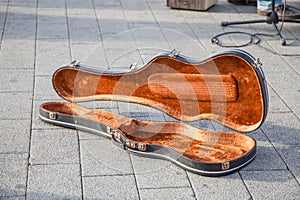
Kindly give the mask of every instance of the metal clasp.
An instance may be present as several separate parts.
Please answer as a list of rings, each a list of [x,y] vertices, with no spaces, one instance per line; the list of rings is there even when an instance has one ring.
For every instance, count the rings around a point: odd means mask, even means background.
[[[172,58],[176,58],[179,54],[179,50],[178,52],[176,49],[173,49],[168,56]]]
[[[114,137],[120,140],[121,137],[120,132],[115,129],[114,129],[109,126],[107,126],[107,133],[111,135],[114,135]]]
[[[128,71],[132,71],[136,68],[137,64],[138,63],[132,63],[129,67],[128,69],[130,70]]]
[[[127,146],[126,145],[123,141],[121,137],[121,135],[119,131],[114,129],[111,129],[111,132],[108,133],[111,134],[111,138],[114,144],[125,150],[127,150]]]
[[[263,63],[261,63],[259,58],[258,58],[255,60],[254,61],[253,65],[256,69],[256,67],[261,68],[262,64]]]
[[[50,112],[49,114],[49,118],[53,120],[55,120],[57,116],[56,113]]]
[[[258,73],[258,70],[261,75],[264,81],[266,79],[262,68],[262,64],[259,59],[260,58],[257,58],[252,65],[253,65],[253,66]]]
[[[230,166],[229,162],[226,162],[222,163],[222,167],[221,165],[222,170],[227,170],[231,167]]]
[[[117,146],[119,146],[125,150],[129,149],[142,151],[146,151],[147,146],[145,145],[147,144],[132,141],[128,140],[124,141],[124,138],[120,138],[122,137],[121,134],[118,130],[114,129],[109,126],[107,126],[107,133],[111,135],[112,139]]]
[[[142,151],[146,151],[146,144],[142,143],[138,143],[137,141],[137,143],[132,141],[127,141],[124,143],[126,144],[124,145],[130,149]]]
[[[140,143],[138,143],[138,150],[142,151],[146,151],[146,144]]]
[[[77,67],[75,66],[79,65],[80,61],[76,60],[72,61],[69,65],[69,67]]]
[[[136,144],[135,143],[130,141],[126,141],[125,143],[126,147],[130,148],[131,149],[135,149],[136,148]]]

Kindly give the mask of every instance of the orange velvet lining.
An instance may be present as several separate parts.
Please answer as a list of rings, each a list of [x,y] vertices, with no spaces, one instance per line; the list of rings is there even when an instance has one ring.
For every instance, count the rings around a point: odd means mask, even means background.
[[[233,132],[219,132],[203,130],[194,127],[185,123],[171,122],[157,122],[143,121],[129,118],[100,110],[91,110],[74,104],[63,102],[51,102],[49,103],[42,104],[42,108],[48,111],[68,115],[77,116],[99,122],[122,131],[128,138],[134,141],[143,143],[154,144],[171,148],[183,155],[197,161],[203,162],[216,163],[227,162],[241,157],[251,150],[255,147],[255,141],[251,138],[245,135]]]
[[[122,74],[102,74],[85,71],[75,68],[62,68],[56,71],[53,77],[53,85],[59,95],[69,101],[108,100],[129,101],[155,107],[178,119],[185,121],[192,121],[200,119],[211,119],[216,121],[238,131],[246,132],[255,130],[262,123],[264,108],[262,94],[259,81],[253,68],[248,62],[240,57],[230,54],[225,54],[214,57],[200,63],[194,64],[190,64],[173,59],[169,57],[157,57],[140,70]],[[164,87],[165,81],[169,82],[173,78],[177,83],[170,86]],[[163,74],[162,82],[158,82]]]

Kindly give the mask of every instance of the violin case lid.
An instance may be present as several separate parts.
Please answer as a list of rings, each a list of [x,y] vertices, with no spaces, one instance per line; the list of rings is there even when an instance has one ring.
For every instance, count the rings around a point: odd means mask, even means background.
[[[244,51],[238,50],[229,50],[216,53],[202,60],[191,59],[173,52],[160,54],[156,56],[143,66],[137,69],[120,71],[105,70],[103,71],[81,65],[80,63],[75,63],[61,67],[53,74],[53,86],[57,93],[63,98],[71,102],[78,102],[96,100],[112,100],[138,103],[156,108],[179,120],[186,121],[193,121],[201,119],[208,119],[216,121],[232,129],[243,132],[250,132],[255,130],[264,122],[268,108],[268,99],[266,81],[258,59],[254,59],[251,55]]]

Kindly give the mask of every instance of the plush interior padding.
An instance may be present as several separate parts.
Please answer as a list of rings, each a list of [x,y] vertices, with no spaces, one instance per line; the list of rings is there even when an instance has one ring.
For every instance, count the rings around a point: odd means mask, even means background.
[[[173,99],[178,99],[194,101],[217,101],[232,102],[237,100],[238,96],[236,81],[232,76],[228,75],[210,75],[190,74],[158,73],[151,75],[148,79],[148,86],[152,93],[158,94],[162,96],[162,98]],[[179,83],[185,82],[185,88]]]
[[[260,126],[264,116],[264,107],[262,93],[257,75],[250,63],[238,56],[231,54],[225,54],[217,56],[196,64],[192,64],[184,62],[168,57],[156,57],[139,70],[121,74],[101,74],[75,68],[62,68],[56,71],[53,77],[53,85],[58,94],[67,100],[76,102],[80,101],[97,100],[113,100],[133,102],[155,107],[178,119],[185,121],[192,121],[200,119],[212,119],[226,126],[238,131],[247,132],[253,131]],[[205,101],[200,100],[192,101],[185,98],[166,98],[166,94],[160,92],[161,88],[158,88],[159,91],[152,91],[156,89],[149,84],[149,79],[157,74],[168,74],[168,76],[182,74],[185,76],[206,77],[213,76],[217,80],[218,86],[222,82],[225,84],[222,98],[222,92],[218,92],[217,101],[213,91],[211,95],[212,99],[208,102],[208,94],[205,94]],[[178,86],[188,90],[191,86],[190,82],[178,80]],[[235,92],[230,96],[226,90],[228,81]],[[200,93],[196,97],[204,97]],[[191,83],[195,85],[195,79]],[[203,82],[201,78],[198,82]],[[212,81],[206,82],[212,84]],[[197,91],[192,92],[197,94]],[[232,83],[234,79],[235,83]]]
[[[251,138],[245,135],[235,132],[218,132],[199,129],[188,124],[175,122],[157,122],[143,121],[118,115],[101,110],[95,109],[91,110],[77,105],[65,102],[51,102],[42,104],[42,109],[52,112],[85,118],[105,124],[121,131],[130,139],[134,141],[143,143],[154,144],[171,148],[183,155],[197,161],[203,162],[214,163],[228,162],[241,157],[247,153],[255,147],[255,141]]]

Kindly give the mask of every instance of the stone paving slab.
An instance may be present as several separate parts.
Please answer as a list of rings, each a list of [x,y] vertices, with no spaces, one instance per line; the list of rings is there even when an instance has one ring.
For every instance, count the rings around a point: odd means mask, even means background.
[[[108,49],[106,50],[107,54],[107,57],[109,64],[110,69],[116,70],[127,69],[134,63],[137,63],[139,66],[142,62],[140,55],[136,52],[135,47],[131,46],[129,46],[122,50],[112,49]],[[129,60],[130,57],[130,62]]]
[[[36,8],[34,4],[26,6],[26,5],[17,6],[19,5],[18,3],[14,4],[15,3],[10,3],[11,6],[9,7],[7,15],[7,18],[12,19],[20,19],[20,20],[24,19],[28,20],[32,20],[36,19],[36,14],[35,16]]]
[[[0,93],[0,99],[1,103],[0,108],[0,119],[30,119],[31,117],[31,113],[32,107],[31,109],[32,94],[27,92],[13,92],[11,93]]]
[[[290,113],[270,113],[268,117],[268,121],[262,125],[262,129],[268,137],[272,143],[277,144],[282,144],[299,145],[300,141],[300,136],[299,127],[300,125],[299,120],[293,113],[289,112]]]
[[[100,38],[100,33],[98,29],[95,29],[98,25],[96,20],[95,17],[91,19],[89,18],[81,18],[77,16],[75,17],[70,16],[68,19],[69,28],[70,38],[71,42],[91,42],[100,41],[101,37]]]
[[[75,130],[63,129],[38,130],[33,130],[31,138],[31,151],[30,162],[35,165],[37,164],[41,165],[42,164],[75,164],[79,163],[79,157],[77,135]]]
[[[39,23],[37,34],[37,38],[42,39],[54,38],[59,39],[68,39],[68,32],[67,27],[65,23],[54,23],[48,24],[50,23]]]
[[[36,61],[36,75],[39,76],[52,76],[55,71],[61,66],[64,64],[70,63],[70,48],[69,43],[67,39],[57,39],[50,38],[46,39],[39,39],[38,38],[36,46],[37,46],[36,52],[37,50]],[[58,48],[61,51],[57,51]]]
[[[10,38],[4,34],[3,39],[4,37],[4,40],[1,44],[0,64],[0,68],[3,69],[7,69],[24,68],[22,69],[34,68],[34,48],[35,43],[34,39],[24,39],[24,40],[16,38],[17,39]]]
[[[0,87],[0,92],[32,92],[33,90],[33,86],[32,88],[34,77],[34,71],[31,69],[16,69],[12,70],[8,69],[3,69],[5,70],[1,70],[0,79],[6,84],[1,84]]]
[[[25,195],[23,196],[7,196],[3,197],[3,199],[8,200],[25,200]]]
[[[94,67],[92,68],[103,69],[101,70],[107,69],[108,66],[107,59],[105,52],[104,46],[102,42],[97,42],[99,43],[94,42],[96,43],[72,43],[71,46],[72,60],[78,60],[84,65]]]
[[[0,140],[1,141],[0,146],[0,153],[20,153],[29,152],[30,132],[31,122],[29,119],[23,120],[0,120],[0,125],[1,129]]]
[[[298,102],[298,99],[300,84],[298,80],[299,74],[295,73],[295,71],[290,69],[286,69],[285,73],[285,77],[281,76],[280,77],[281,73],[269,73],[267,77],[271,86],[279,93],[284,100],[289,106],[297,116],[299,120],[300,112],[300,106]],[[273,79],[277,78],[276,79],[276,80]],[[285,78],[288,77],[290,78]]]
[[[268,86],[268,90],[270,102],[269,105],[269,112],[272,113],[285,113],[290,112],[290,108],[287,105],[274,89],[269,85]]]
[[[243,167],[242,171],[249,171],[247,170],[254,171],[275,170],[286,170],[287,166],[278,153],[274,148],[268,139],[263,133],[262,131],[257,131],[254,133],[249,133],[248,135],[253,138],[257,141],[257,154],[254,160],[248,165],[244,168]]]
[[[141,189],[139,190],[140,198],[141,200],[145,200],[150,199],[148,200],[157,199],[169,199],[180,200],[184,199],[188,200],[195,199],[195,196],[192,189],[189,187],[180,187],[176,188],[163,188]]]
[[[27,191],[27,199],[82,199],[82,191],[81,184],[80,169],[78,164],[75,165],[71,164],[65,165],[67,164],[61,164],[57,165],[33,165],[29,166],[28,183],[29,183]]]
[[[295,176],[299,183],[300,177],[300,165],[299,161],[300,157],[300,148],[299,146],[291,145],[275,145],[275,147],[279,154],[285,162],[287,166],[288,169],[292,171],[293,176]]]
[[[24,19],[23,17],[19,19],[13,19],[7,20],[5,28],[5,35],[10,38],[16,38],[21,39],[19,38],[26,39],[33,39],[35,36],[36,28],[36,24],[35,20],[31,19]]]
[[[79,139],[82,140],[94,140],[103,139],[104,136],[100,135],[92,134],[88,132],[80,131],[78,131]]]
[[[54,90],[52,84],[52,76],[36,76],[35,81],[35,87],[34,100],[41,100],[48,99],[57,100],[61,100],[61,98]]]
[[[113,144],[111,140],[106,138],[100,138],[96,140],[80,140],[81,153],[82,173],[83,176],[97,176],[127,174],[133,174],[133,171],[131,161],[127,152],[117,146]]]
[[[0,163],[1,167],[0,170],[1,174],[0,189],[0,197],[7,198],[5,197],[24,195],[25,197],[26,187],[27,168],[28,166],[28,153],[22,154],[2,154],[1,152],[0,157]]]
[[[234,174],[223,177],[216,178],[206,177],[199,177],[199,175],[191,174],[193,173],[188,173],[191,184],[195,193],[197,199],[206,199],[207,197],[211,197],[214,199],[250,199],[251,197],[248,192],[239,173],[234,173]]]
[[[139,199],[138,191],[137,190],[134,176],[132,175],[117,175],[111,176],[107,175],[109,176],[99,176],[87,177],[83,177],[84,199]],[[120,184],[120,183],[124,183],[125,184]]]
[[[52,24],[65,24],[66,26],[66,27],[62,29],[62,33],[64,33],[65,28],[67,28],[67,21],[66,14],[66,10],[64,6],[64,1],[62,5],[57,5],[51,6],[43,5],[41,4],[45,1],[40,1],[42,2],[39,2],[38,14],[38,18],[37,20],[38,24],[42,24],[40,25],[46,24],[49,26],[48,28],[52,26]],[[52,31],[60,31],[58,30],[51,30],[52,33],[58,33]],[[52,1],[55,2],[60,2],[58,1]],[[56,8],[54,7],[58,6],[58,8]],[[40,27],[38,26],[38,28],[42,28]]]
[[[289,171],[280,171],[282,170],[276,171],[247,171],[241,172],[241,176],[243,179],[253,199],[299,199],[300,189],[299,185]]]
[[[190,185],[186,172],[173,164],[167,161],[159,159],[153,159],[140,157],[132,155],[131,157],[136,178],[138,187],[141,188],[158,188],[181,187],[189,187]]]
[[[50,0],[42,0],[44,1],[39,1],[38,7],[41,8],[47,8],[53,10],[54,7],[56,9],[54,10],[60,9],[64,9],[65,4],[65,0],[58,0],[54,1]]]
[[[300,72],[300,67],[298,63],[297,62],[298,59],[294,59],[293,57],[284,57],[284,59],[285,59],[288,64],[289,62],[289,64],[292,68],[293,70],[299,74]]]

